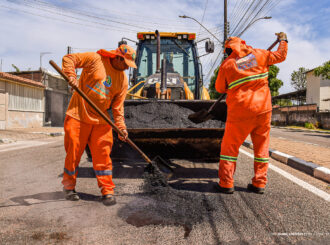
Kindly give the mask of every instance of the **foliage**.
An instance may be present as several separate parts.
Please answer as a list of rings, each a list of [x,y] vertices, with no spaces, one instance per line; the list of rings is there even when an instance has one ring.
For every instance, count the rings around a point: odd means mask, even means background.
[[[318,67],[314,69],[314,75],[319,77],[320,76],[324,79],[330,79],[330,60],[326,62],[323,65]]]
[[[17,71],[15,72],[20,72],[20,69],[16,66],[13,64],[12,63],[12,67]]]
[[[215,99],[219,98],[220,94],[220,93],[217,92],[215,88],[215,84],[218,74],[219,70],[219,66],[217,69],[215,69],[213,76],[211,78],[209,86],[209,91],[210,97],[211,99]]]
[[[275,105],[284,106],[292,106],[293,104],[291,100],[287,99],[278,99],[280,100],[276,100],[275,104],[274,102]]]
[[[304,124],[305,129],[306,128],[311,129],[315,129],[316,128],[313,123],[307,122]]]
[[[301,90],[306,88],[306,71],[308,70],[303,67],[301,67],[297,70],[299,71],[293,71],[291,74],[291,84],[295,89],[296,91]]]
[[[281,86],[283,86],[283,82],[280,79],[276,78],[278,74],[280,69],[277,66],[273,65],[269,67],[268,82],[271,93],[272,96],[276,96],[280,94],[279,93],[278,91]]]

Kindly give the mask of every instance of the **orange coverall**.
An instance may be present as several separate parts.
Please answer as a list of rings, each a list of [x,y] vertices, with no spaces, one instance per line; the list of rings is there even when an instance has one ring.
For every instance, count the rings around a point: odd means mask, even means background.
[[[110,157],[110,153],[113,145],[112,128],[93,108],[89,106],[77,92],[74,92],[70,101],[64,124],[65,136],[64,142],[67,155],[65,161],[64,173],[62,183],[65,189],[70,190],[75,188],[79,162],[87,143],[89,145],[93,158],[93,166],[102,195],[113,194],[113,190],[115,186],[112,180],[112,163]],[[123,106],[127,91],[128,83],[126,75],[124,71],[118,71],[111,66],[110,59],[98,53],[89,52],[85,53],[70,54],[63,57],[62,69],[67,75],[76,77],[75,68],[83,68],[79,81],[79,88],[106,114],[107,110],[111,106],[115,123],[118,128],[122,130],[127,128],[124,121],[124,110]]]
[[[225,128],[225,133],[222,141],[219,168],[219,183],[222,188],[234,188],[234,182],[233,176],[236,168],[236,163],[240,147],[250,133],[254,147],[254,177],[251,182],[255,187],[264,188],[267,182],[267,175],[269,156],[269,138],[272,106],[270,90],[268,84],[268,76],[269,66],[284,61],[287,54],[287,42],[281,41],[277,51],[273,52],[260,49],[254,49],[250,46],[246,45],[245,41],[237,37],[230,37],[225,44],[225,48],[231,48],[232,52],[228,58],[221,64],[215,86],[216,90],[220,93],[227,93],[227,120]]]

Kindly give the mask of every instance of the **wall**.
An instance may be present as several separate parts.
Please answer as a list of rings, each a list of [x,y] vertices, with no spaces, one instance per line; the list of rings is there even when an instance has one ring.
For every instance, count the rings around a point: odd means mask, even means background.
[[[318,112],[318,116],[320,123],[321,121],[322,127],[322,128],[326,129],[330,129],[330,112],[320,112],[319,114]]]
[[[42,75],[41,71],[37,71],[33,72],[12,72],[11,74],[21,77],[28,79],[30,79],[38,82],[42,82]]]
[[[314,76],[313,71],[313,70],[306,73],[306,79],[307,81],[306,86],[307,90],[306,97],[306,103],[310,104],[312,103],[316,103],[319,109],[319,111],[330,111],[330,80],[322,79],[324,78]]]
[[[6,85],[4,81],[0,81],[0,129],[5,129],[6,121],[6,90],[5,92]]]
[[[316,104],[312,105],[297,106],[289,107],[273,108],[272,115],[272,124],[280,126],[281,125],[295,125],[304,126],[305,123],[308,122],[315,124],[319,124],[322,128],[326,129],[330,129],[330,112],[317,112],[317,105]]]
[[[56,91],[47,90],[46,92],[45,90],[46,102],[46,107],[45,112],[46,110],[45,121],[47,123],[51,125],[49,126],[55,126],[59,127],[64,125],[65,114],[67,109],[68,105],[70,99],[68,94],[62,92]]]
[[[313,75],[313,71],[309,71],[311,72],[306,73],[306,103],[309,104],[317,104],[318,108],[320,105],[320,78]]]
[[[44,88],[36,86],[27,85],[23,83],[18,82],[7,79],[0,80],[0,129],[16,128],[39,127],[43,126],[44,108]]]
[[[322,111],[330,111],[330,80],[321,79],[320,84],[320,103],[319,110]]]
[[[8,111],[8,115],[7,124],[6,128],[23,128],[42,127],[43,125],[43,112],[37,112],[17,111]]]

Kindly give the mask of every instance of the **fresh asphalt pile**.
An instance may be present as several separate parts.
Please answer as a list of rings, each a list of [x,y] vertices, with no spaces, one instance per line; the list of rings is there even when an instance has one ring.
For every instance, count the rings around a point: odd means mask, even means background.
[[[134,106],[125,106],[125,121],[128,128],[224,128],[224,123],[220,121],[215,120],[211,120],[198,124],[192,123],[187,116],[195,112],[187,108],[181,107],[173,103],[163,103],[155,101],[145,104]]]
[[[188,237],[192,229],[195,224],[203,222],[206,215],[210,210],[210,207],[207,202],[204,194],[189,191],[177,190],[174,189],[169,186],[164,176],[157,170],[153,172],[145,172],[143,176],[143,183],[140,188],[142,192],[135,200],[125,206],[118,214],[128,223],[137,227],[152,225],[172,225],[184,229],[184,238]]]

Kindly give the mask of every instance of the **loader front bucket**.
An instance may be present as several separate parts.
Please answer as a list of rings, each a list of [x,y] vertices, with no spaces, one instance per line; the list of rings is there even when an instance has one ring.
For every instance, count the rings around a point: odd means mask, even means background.
[[[172,159],[209,160],[211,161],[219,159],[221,142],[224,132],[224,123],[217,120],[210,120],[206,122],[198,124],[193,123],[188,119],[188,115],[202,109],[208,109],[215,101],[193,100],[194,101],[185,100],[159,100],[155,101],[145,100],[127,100],[125,103],[125,120],[130,137],[136,144],[140,148],[150,157],[154,157],[158,155],[165,159]],[[117,140],[113,146],[111,158],[128,158],[139,157],[124,144]],[[224,118],[226,113],[220,111],[218,115],[224,114]]]

